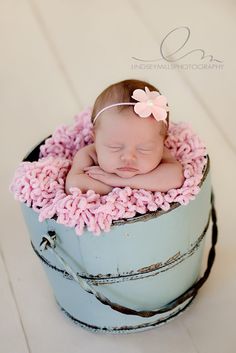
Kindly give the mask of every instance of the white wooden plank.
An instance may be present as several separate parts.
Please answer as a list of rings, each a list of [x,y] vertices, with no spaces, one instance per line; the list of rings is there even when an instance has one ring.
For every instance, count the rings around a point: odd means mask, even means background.
[[[33,17],[31,9],[26,1],[9,0],[0,2],[0,17],[1,21],[0,40],[1,65],[0,69],[1,77],[0,111],[1,131],[0,129],[1,143],[8,152],[8,160],[12,162],[12,155],[15,162],[24,156],[28,149],[50,134],[55,127],[65,122],[65,120],[71,121],[78,111],[80,104],[79,99],[75,98],[64,74],[61,69],[49,44],[37,22]],[[14,145],[10,137],[12,133],[16,135],[21,134]]]
[[[0,311],[1,315],[0,326],[0,341],[1,351],[5,353],[10,353],[14,352],[17,346],[17,352],[22,353],[28,353],[30,352],[24,327],[21,321],[20,314],[19,310],[17,306],[17,299],[14,292],[9,278],[1,249],[0,250]]]
[[[143,48],[144,52],[148,52],[149,48],[155,45],[155,41],[151,38],[149,30],[146,26],[141,23],[139,18],[125,0],[119,1],[111,1],[105,0],[93,2],[93,6],[88,6],[83,2],[72,1],[68,7],[68,2],[64,1],[58,2],[53,0],[49,3],[45,0],[34,2],[33,8],[37,18],[39,18],[39,22],[43,22],[52,39],[58,53],[64,66],[79,94],[84,105],[93,104],[95,98],[106,86],[118,80],[130,78],[130,77],[148,79],[159,85],[163,90],[168,87],[167,83],[166,74],[159,77],[153,76],[153,72],[135,72],[131,66],[133,62],[132,57],[137,53],[140,46]],[[55,6],[58,10],[55,16]]]

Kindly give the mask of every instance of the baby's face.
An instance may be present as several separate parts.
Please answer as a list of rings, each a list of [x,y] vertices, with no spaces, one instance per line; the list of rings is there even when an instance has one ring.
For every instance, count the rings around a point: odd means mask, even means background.
[[[132,110],[126,109],[120,113],[111,108],[102,113],[102,115],[98,118],[101,119],[99,127],[95,134],[94,139],[95,147],[99,166],[104,170],[110,173],[114,173],[121,177],[131,177],[138,174],[145,174],[156,168],[162,159],[164,146],[164,137],[160,135],[161,123],[158,123],[153,117],[141,118],[135,114]],[[123,170],[119,168],[133,168],[133,170]]]

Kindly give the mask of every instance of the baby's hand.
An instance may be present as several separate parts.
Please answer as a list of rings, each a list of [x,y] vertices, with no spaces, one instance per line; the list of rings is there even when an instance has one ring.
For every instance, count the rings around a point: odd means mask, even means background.
[[[108,185],[115,187],[125,186],[123,178],[122,178],[117,175],[113,173],[109,173],[104,171],[101,167],[97,166],[92,166],[84,168],[84,172],[92,178],[100,181]]]

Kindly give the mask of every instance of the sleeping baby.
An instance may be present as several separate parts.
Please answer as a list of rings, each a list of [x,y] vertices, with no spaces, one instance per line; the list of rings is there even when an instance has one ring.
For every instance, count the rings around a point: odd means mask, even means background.
[[[130,187],[136,189],[165,192],[173,188],[180,188],[184,181],[182,165],[174,158],[169,150],[163,145],[168,135],[169,117],[169,110],[166,98],[152,85],[144,81],[130,79],[113,84],[105,89],[97,98],[94,105],[91,118],[93,125],[92,137],[95,142],[80,149],[74,157],[71,168],[67,176],[65,188],[68,195],[71,187],[78,187],[82,193],[92,190],[101,195],[108,194],[115,187]]]

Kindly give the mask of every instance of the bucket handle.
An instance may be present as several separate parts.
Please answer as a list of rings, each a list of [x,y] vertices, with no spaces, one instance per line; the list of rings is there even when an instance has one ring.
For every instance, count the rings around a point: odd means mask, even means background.
[[[55,256],[65,269],[84,290],[93,295],[102,303],[109,306],[114,310],[122,313],[128,315],[134,315],[142,317],[151,317],[155,315],[165,313],[172,310],[177,306],[183,303],[188,299],[195,297],[198,291],[206,281],[208,278],[215,259],[215,246],[217,242],[218,235],[217,218],[216,211],[214,205],[214,194],[212,189],[211,196],[211,207],[212,229],[212,242],[210,251],[209,251],[207,267],[203,276],[194,284],[190,288],[177,298],[164,306],[156,310],[150,311],[137,311],[133,309],[112,302],[106,297],[101,293],[100,293],[82,277],[75,273],[72,269],[60,255],[56,249],[56,236],[55,232],[50,232],[49,231],[47,235],[43,235],[42,240],[40,247],[43,251],[49,249]]]

